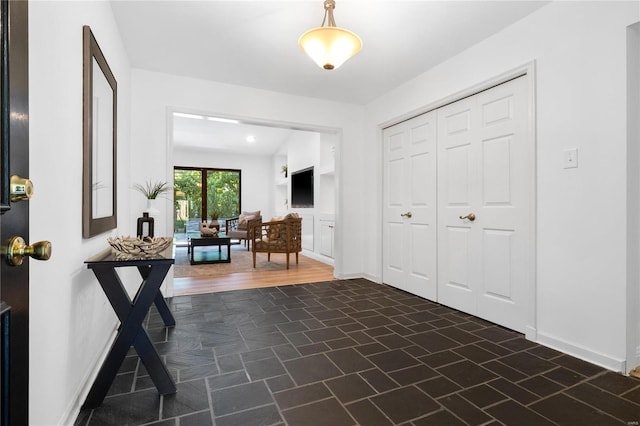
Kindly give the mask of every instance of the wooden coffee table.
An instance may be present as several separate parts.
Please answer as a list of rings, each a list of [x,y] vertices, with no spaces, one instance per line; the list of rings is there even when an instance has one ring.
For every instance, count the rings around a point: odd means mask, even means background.
[[[188,241],[188,252],[190,252],[190,265],[201,264],[226,263],[231,263],[231,257],[230,240],[232,239],[224,234],[219,234],[215,237],[191,237]],[[210,246],[218,246],[218,251],[204,249],[196,251],[196,247],[207,247]],[[226,256],[222,250],[221,246],[226,246]]]

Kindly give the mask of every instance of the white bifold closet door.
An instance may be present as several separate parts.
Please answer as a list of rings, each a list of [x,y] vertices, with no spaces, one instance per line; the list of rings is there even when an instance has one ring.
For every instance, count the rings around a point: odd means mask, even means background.
[[[427,113],[384,130],[384,158],[383,259],[383,281],[395,287],[431,300],[436,300],[437,289],[436,270],[436,119],[436,113]]]
[[[526,77],[520,77],[384,130],[384,188],[383,281],[388,284],[524,333],[529,309],[533,305],[528,299],[533,281],[531,264],[534,247],[533,218],[535,150],[526,144],[533,143],[528,136],[529,108]]]

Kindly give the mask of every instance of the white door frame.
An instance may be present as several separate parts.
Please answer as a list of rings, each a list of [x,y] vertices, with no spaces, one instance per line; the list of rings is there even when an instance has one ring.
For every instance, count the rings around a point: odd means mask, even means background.
[[[535,72],[535,61],[530,61],[520,66],[448,96],[378,125],[378,146],[380,154],[380,161],[379,170],[383,170],[384,152],[384,145],[383,130],[391,126],[478,93],[518,77],[525,76],[527,80],[528,102],[529,113],[526,136],[527,156],[530,160],[534,173],[534,179],[526,184],[531,186],[526,190],[534,197],[530,204],[531,232],[533,236],[528,255],[529,259],[528,284],[529,288],[527,290],[528,298],[526,318],[527,323],[525,337],[533,341],[537,340],[536,324],[537,252],[537,166],[535,90],[536,77]],[[381,244],[385,244],[382,238],[384,225],[381,214],[379,226]],[[381,213],[384,209],[382,195],[379,206]],[[380,258],[380,265],[384,260]],[[384,189],[384,184],[379,187]]]

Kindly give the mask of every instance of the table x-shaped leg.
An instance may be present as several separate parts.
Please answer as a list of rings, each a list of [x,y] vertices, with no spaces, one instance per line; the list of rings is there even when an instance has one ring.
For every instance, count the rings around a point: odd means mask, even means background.
[[[115,340],[102,366],[85,402],[84,407],[93,408],[101,404],[109,389],[129,349],[133,345],[160,394],[171,394],[176,392],[176,387],[169,373],[143,327],[142,323],[152,303],[157,300],[157,296],[161,294],[159,289],[171,265],[167,264],[158,264],[147,269],[143,275],[144,279],[132,303],[115,269],[108,265],[91,267],[121,323]]]
[[[154,303],[166,327],[175,326],[176,322],[161,292],[162,291],[158,291],[154,300]],[[139,272],[143,279],[147,278],[151,269],[151,266],[138,266]]]

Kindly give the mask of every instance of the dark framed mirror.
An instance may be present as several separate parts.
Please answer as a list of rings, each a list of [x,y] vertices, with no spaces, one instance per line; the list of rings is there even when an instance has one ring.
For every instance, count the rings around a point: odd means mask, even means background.
[[[117,159],[116,155],[117,141],[117,83],[89,26],[83,26],[83,238],[89,238],[114,228],[117,224]]]

